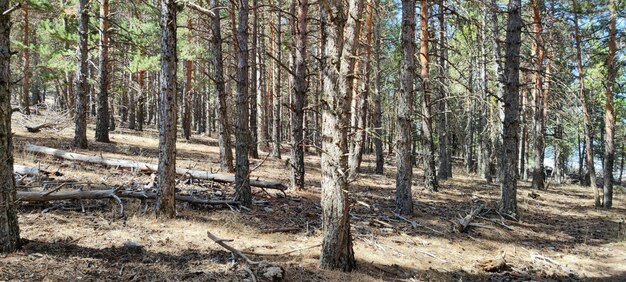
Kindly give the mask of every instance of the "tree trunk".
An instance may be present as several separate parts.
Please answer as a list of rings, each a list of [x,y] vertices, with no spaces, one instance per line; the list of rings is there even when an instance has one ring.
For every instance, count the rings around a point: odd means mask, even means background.
[[[534,125],[533,131],[534,139],[534,159],[532,189],[544,190],[545,186],[544,161],[545,149],[545,137],[543,99],[543,79],[543,69],[544,53],[545,55],[542,31],[541,13],[542,7],[539,6],[539,0],[532,0],[533,20],[532,30],[534,35],[532,47],[533,51],[534,79],[534,84],[532,92],[533,101]]]
[[[249,105],[248,100],[249,88],[248,90],[249,68],[248,61],[249,57],[248,46],[248,0],[240,0],[238,10],[238,20],[239,24],[237,30],[237,68],[236,77],[237,99],[237,112],[235,129],[236,141],[236,163],[235,178],[236,200],[241,202],[245,206],[249,207],[252,203],[252,197],[249,176],[250,172],[248,155],[250,151],[249,146]]]
[[[21,106],[23,114],[30,115],[30,80],[31,76],[30,67],[30,45],[29,41],[30,37],[29,10],[28,2],[26,1],[22,3],[22,42],[23,46],[22,61],[23,65],[22,66],[23,73],[22,80],[22,89]]]
[[[192,99],[193,93],[192,89],[193,67],[193,61],[188,59],[184,61],[185,81],[183,99],[183,110],[182,123],[183,135],[186,140],[189,140],[191,136],[192,110]],[[187,27],[189,31],[189,35],[187,39],[188,44],[193,44],[193,24],[192,19],[190,16],[187,20]]]
[[[344,271],[352,271],[356,266],[350,229],[349,202],[349,191],[347,156],[348,151],[347,136],[347,129],[350,123],[350,96],[349,85],[354,82],[351,76],[353,72],[355,51],[358,44],[358,20],[362,6],[362,1],[356,0],[349,0],[347,8],[344,2],[334,0],[325,7],[332,20],[324,31],[327,39],[325,52],[329,58],[324,71],[324,98],[323,117],[321,171],[322,169],[322,194],[321,198],[322,214],[323,240],[322,249],[320,257],[320,267],[326,269],[340,269]]]
[[[439,168],[438,177],[441,179],[446,179],[452,177],[452,172],[451,155],[449,151],[449,147],[447,103],[448,89],[449,85],[448,80],[448,56],[446,20],[445,16],[446,12],[444,6],[448,4],[446,0],[440,0],[439,5],[439,68],[440,72],[439,76],[440,84],[438,88],[439,90],[439,94],[437,122],[439,142]]]
[[[588,101],[587,92],[586,94],[584,79],[584,72],[582,59],[582,55],[578,22],[578,6],[576,0],[572,0],[574,11],[574,21],[575,37],[574,35],[577,57],[577,66],[579,86],[579,93],[581,100],[584,122],[585,160],[590,179],[590,185],[594,193],[595,207],[601,207],[601,200],[596,181],[593,146],[593,127],[590,104],[593,101]]]
[[[159,182],[158,199],[156,203],[156,209],[157,215],[172,218],[176,216],[175,199],[176,159],[177,115],[177,83],[176,79],[177,67],[177,49],[176,26],[177,10],[175,0],[161,0],[161,15],[160,19],[161,33],[161,59],[160,100],[159,109],[160,113],[159,136],[159,155],[158,176]]]
[[[360,169],[365,142],[367,123],[367,116],[370,87],[371,51],[373,20],[373,4],[369,0],[365,12],[365,32],[364,30],[365,41],[363,45],[364,53],[360,60],[362,68],[360,83],[361,84],[360,93],[356,100],[355,109],[353,119],[354,117],[354,134],[351,146],[351,151],[349,157],[349,165],[350,177],[355,178]]]
[[[433,139],[432,124],[431,93],[429,77],[429,33],[428,26],[429,6],[427,0],[420,0],[420,54],[421,76],[423,94],[422,101],[422,114],[423,118],[422,131],[422,143],[424,170],[424,183],[426,188],[430,191],[438,191],[438,185],[435,166],[435,149]]]
[[[138,95],[136,109],[136,128],[139,132],[143,130],[143,126],[145,122],[145,98],[146,94],[145,83],[145,70],[139,69],[137,78],[138,82]]]
[[[257,115],[258,115],[257,108],[257,97],[259,93],[259,88],[258,71],[259,65],[256,59],[258,52],[258,35],[259,31],[258,26],[258,19],[259,15],[258,10],[258,0],[253,0],[252,3],[253,14],[252,33],[252,39],[250,53],[250,94],[248,99],[250,114],[249,120],[250,136],[249,154],[251,158],[259,158],[258,145],[258,124]]]
[[[293,87],[292,91],[291,108],[292,113],[291,128],[291,140],[292,144],[291,151],[292,155],[291,182],[292,189],[300,190],[304,188],[304,177],[305,173],[304,158],[304,134],[303,130],[304,114],[303,108],[306,101],[306,91],[307,87],[306,72],[306,64],[307,24],[308,0],[297,0],[297,8],[295,30],[294,38],[295,44],[293,59],[294,63]]]
[[[234,172],[230,127],[228,122],[227,97],[224,78],[224,67],[222,55],[222,42],[219,16],[212,19],[212,30],[211,47],[214,72],[213,71],[216,90],[218,106],[217,113],[219,136],[218,140],[220,149],[220,160],[221,170],[229,172]],[[219,0],[212,0],[211,5],[213,9],[217,9],[219,5]]]
[[[605,123],[605,139],[604,162],[604,197],[603,206],[608,209],[612,207],[613,187],[613,173],[615,154],[615,142],[614,138],[615,116],[613,105],[613,93],[617,72],[617,68],[615,56],[616,52],[616,35],[617,31],[616,26],[616,0],[610,0],[609,3],[610,16],[609,31],[608,52],[607,59],[607,77],[605,94],[606,98]]]
[[[100,51],[99,60],[99,82],[98,107],[96,121],[96,126],[95,139],[99,142],[110,142],[109,135],[109,118],[108,89],[109,81],[108,76],[109,72],[108,63],[108,45],[109,37],[108,39],[109,17],[109,0],[102,0],[100,7],[100,34],[99,53]]]
[[[380,11],[376,10],[376,17],[374,27],[374,34],[373,67],[373,73],[374,77],[373,84],[374,109],[372,119],[375,135],[373,137],[376,159],[376,163],[375,174],[383,174],[384,170],[383,139],[384,138],[383,133],[381,97],[380,85],[381,81],[381,66],[380,62],[381,60],[380,56],[382,51],[381,48],[381,22]],[[375,0],[375,7],[378,7],[380,0]]]
[[[20,243],[17,208],[15,178],[13,172],[13,149],[11,125],[11,104],[10,85],[12,81],[10,71],[10,59],[11,55],[10,44],[10,29],[11,27],[10,14],[0,15],[0,161],[0,193],[0,253],[15,251],[19,247]],[[9,0],[0,0],[0,11],[6,11],[9,7]]]
[[[75,133],[73,142],[73,146],[80,148],[87,148],[88,144],[86,135],[87,125],[88,79],[88,66],[87,62],[88,58],[88,29],[89,13],[88,0],[80,0],[79,2],[78,15],[78,39],[79,37],[77,56],[77,69],[75,85],[75,96],[76,100],[75,107]]]
[[[278,8],[276,14],[276,26],[275,41],[272,42],[275,48],[272,48],[276,51],[275,57],[276,61],[274,64],[274,77],[273,79],[275,91],[274,89],[273,105],[272,106],[273,110],[272,114],[273,118],[272,131],[272,157],[280,159],[281,157],[280,147],[281,139],[281,67],[282,69],[281,62],[282,58],[281,29],[282,24],[281,22],[282,16],[280,10],[280,5],[281,1],[277,1]]]
[[[517,165],[519,138],[519,74],[521,35],[522,22],[521,13],[521,0],[510,0],[508,6],[508,14],[506,40],[506,57],[505,66],[506,80],[504,97],[503,143],[500,161],[500,170],[501,194],[500,213],[510,218],[519,219],[516,196],[517,194],[517,186],[518,172]]]
[[[400,78],[400,90],[398,94],[397,111],[397,123],[396,140],[397,144],[396,155],[397,159],[396,192],[396,212],[403,215],[409,215],[413,213],[413,202],[411,190],[413,173],[412,166],[413,168],[412,155],[411,156],[413,140],[412,130],[414,110],[414,97],[415,95],[414,86],[416,67],[414,56],[416,47],[415,36],[415,30],[416,26],[415,19],[416,12],[415,1],[402,0],[402,35],[401,39],[402,53],[402,64]]]
[[[260,34],[260,41],[258,36],[257,39],[260,51],[257,51],[255,59],[257,66],[257,87],[259,87],[256,95],[257,101],[256,100],[257,112],[257,124],[258,128],[257,139],[257,150],[268,150],[269,146],[268,116],[270,113],[267,108],[269,92],[270,94],[272,92],[268,90],[267,86],[272,84],[268,82],[269,77],[266,75],[268,66],[263,58],[266,51],[265,38],[265,29],[259,29],[260,22],[259,18],[260,14],[257,10],[253,25],[255,34]],[[256,7],[258,4],[258,0],[255,0],[253,5]]]

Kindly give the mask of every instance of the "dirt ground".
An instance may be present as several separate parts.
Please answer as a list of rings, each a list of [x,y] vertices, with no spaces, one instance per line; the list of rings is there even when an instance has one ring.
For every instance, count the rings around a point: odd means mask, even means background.
[[[528,182],[521,182],[517,197],[522,218],[519,222],[505,221],[496,214],[499,187],[456,169],[454,179],[441,181],[441,192],[429,193],[421,188],[421,170],[417,170],[414,184],[415,214],[407,220],[396,217],[393,212],[395,168],[391,159],[386,165],[384,175],[373,175],[373,160],[366,156],[361,177],[351,185],[352,215],[352,232],[358,269],[350,274],[323,270],[317,267],[321,242],[319,158],[313,153],[306,156],[306,192],[287,192],[287,198],[274,191],[253,189],[255,199],[260,202],[249,211],[227,206],[210,207],[185,204],[178,204],[179,218],[169,221],[157,220],[149,207],[146,212],[139,200],[125,200],[126,218],[117,218],[117,205],[105,200],[66,201],[42,204],[23,203],[19,219],[24,246],[20,252],[0,256],[0,281],[103,281],[254,281],[242,264],[233,262],[232,255],[207,237],[207,230],[221,238],[233,239],[228,244],[242,251],[255,261],[267,260],[284,268],[287,281],[559,281],[565,280],[598,281],[626,281],[626,202],[623,189],[616,192],[613,210],[594,210],[591,190],[582,187],[550,184],[548,191],[534,191],[539,197],[532,197]],[[93,131],[88,131],[90,150],[75,150],[70,147],[73,130],[69,128],[31,133],[26,132],[20,123],[15,123],[15,164],[35,166],[64,173],[55,180],[73,180],[135,189],[150,182],[150,176],[111,168],[34,155],[23,151],[23,144],[30,143],[88,154],[157,163],[157,132],[150,129],[140,133],[124,129],[113,132],[111,145],[93,142]],[[217,141],[212,137],[194,136],[190,142],[180,140],[177,147],[179,166],[215,171],[219,169]],[[288,151],[286,145],[282,160],[265,158],[266,152],[261,152],[261,159],[251,160],[251,167],[259,166],[251,176],[288,182],[287,166]],[[234,193],[233,186],[180,179],[179,192],[205,197],[230,199]],[[453,223],[479,205],[485,205],[485,211],[465,233],[454,232]],[[486,272],[477,267],[481,261],[503,257],[508,266],[495,272]]]

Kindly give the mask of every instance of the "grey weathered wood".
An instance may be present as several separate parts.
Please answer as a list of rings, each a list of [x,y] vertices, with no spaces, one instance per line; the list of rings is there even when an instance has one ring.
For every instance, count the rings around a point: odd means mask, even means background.
[[[105,158],[97,156],[92,156],[64,151],[57,149],[29,144],[26,144],[23,149],[29,152],[40,153],[54,156],[60,158],[76,161],[98,164],[114,167],[130,169],[142,172],[152,173],[158,171],[158,165],[129,160]],[[192,169],[177,168],[175,171],[177,175],[188,175],[193,178],[213,181],[225,183],[235,183],[235,177],[227,175],[211,173],[207,171]],[[250,182],[251,186],[269,189],[285,190],[286,188],[283,184],[277,181],[253,179]]]

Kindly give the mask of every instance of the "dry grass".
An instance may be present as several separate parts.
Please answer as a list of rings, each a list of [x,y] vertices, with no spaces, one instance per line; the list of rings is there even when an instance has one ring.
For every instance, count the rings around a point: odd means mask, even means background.
[[[351,196],[354,201],[352,212],[354,247],[359,267],[357,271],[349,274],[318,269],[319,247],[313,247],[321,242],[319,195],[319,157],[310,154],[307,158],[307,190],[282,199],[256,190],[255,198],[270,200],[269,206],[257,206],[250,212],[183,205],[179,206],[180,218],[170,221],[157,220],[151,213],[143,214],[140,204],[134,201],[127,202],[127,219],[115,219],[113,212],[116,208],[108,203],[87,201],[86,212],[58,210],[42,214],[40,205],[24,205],[20,215],[21,236],[28,241],[20,252],[0,257],[0,280],[121,280],[126,281],[167,280],[240,281],[249,279],[246,272],[231,263],[231,256],[206,237],[207,229],[220,237],[234,239],[231,245],[248,253],[255,260],[269,260],[285,267],[288,281],[356,281],[547,280],[626,280],[625,201],[623,192],[616,193],[613,211],[594,210],[591,192],[581,187],[551,185],[550,190],[535,192],[541,196],[536,199],[529,197],[529,184],[522,181],[518,196],[522,217],[520,222],[503,222],[513,230],[502,227],[500,218],[493,213],[475,221],[483,227],[472,227],[468,233],[453,233],[452,222],[480,203],[493,210],[497,207],[499,187],[458,171],[453,179],[442,181],[441,193],[429,193],[421,189],[420,174],[415,177],[416,214],[410,218],[418,224],[417,228],[393,215],[394,167],[387,164],[385,175],[373,175],[373,159],[365,158],[363,166],[364,174],[352,185]],[[16,163],[64,171],[64,178],[114,185],[148,184],[149,176],[33,155],[23,152],[20,147],[27,142],[70,150],[72,128],[31,134],[16,125]],[[112,144],[90,143],[90,149],[78,152],[157,163],[157,141],[155,131],[136,132],[123,129],[112,133]],[[215,139],[202,136],[178,143],[179,165],[218,171],[218,152]],[[285,161],[269,158],[252,176],[288,181]],[[477,262],[504,254],[510,268],[498,273],[486,273],[476,267]],[[215,185],[211,191],[223,191],[227,197],[233,194],[232,187]],[[140,252],[123,246],[127,240],[144,246]],[[272,228],[297,227],[295,232],[266,232]],[[201,189],[195,185],[181,185],[182,190]],[[67,203],[65,207],[75,207],[76,203]],[[262,160],[253,160],[253,167]]]

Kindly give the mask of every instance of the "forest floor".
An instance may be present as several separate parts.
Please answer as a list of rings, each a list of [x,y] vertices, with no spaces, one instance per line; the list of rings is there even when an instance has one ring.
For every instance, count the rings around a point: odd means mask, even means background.
[[[321,235],[319,158],[314,154],[306,155],[306,190],[302,192],[287,192],[287,198],[276,192],[253,189],[255,199],[266,201],[248,211],[230,207],[211,207],[183,204],[178,204],[179,218],[168,221],[157,220],[150,208],[146,214],[138,200],[125,200],[126,218],[116,218],[117,206],[107,201],[83,201],[82,205],[69,201],[42,204],[23,204],[19,216],[21,235],[26,242],[20,252],[0,256],[0,280],[47,281],[107,280],[128,281],[190,280],[195,281],[253,281],[247,271],[232,262],[232,255],[207,237],[207,230],[219,237],[233,239],[228,244],[242,251],[256,261],[267,260],[284,267],[287,281],[528,281],[577,280],[626,281],[626,199],[624,190],[617,189],[612,210],[598,210],[593,207],[592,191],[585,187],[550,184],[548,191],[531,191],[527,182],[522,181],[517,195],[522,219],[518,222],[501,219],[496,212],[500,188],[456,169],[454,178],[441,181],[441,192],[429,193],[421,188],[421,170],[417,170],[414,183],[415,214],[406,221],[393,214],[395,170],[392,160],[385,164],[385,175],[373,175],[373,159],[365,157],[362,174],[351,186],[352,213],[351,224],[358,269],[350,274],[318,269]],[[45,130],[39,133],[29,133],[19,124],[14,124],[15,164],[35,166],[65,173],[56,180],[73,180],[135,188],[150,182],[150,176],[98,166],[30,154],[23,151],[23,145],[29,143],[100,156],[157,163],[158,133],[153,130],[139,132],[123,129],[112,132],[110,144],[94,143],[92,127],[88,132],[90,144],[88,151],[71,149],[73,129]],[[191,141],[179,141],[177,148],[179,166],[217,171],[219,167],[217,141],[212,137],[194,136]],[[287,149],[282,160],[262,157],[251,161],[251,168],[263,162],[250,176],[279,180],[288,184]],[[179,185],[180,192],[229,199],[234,193],[232,185],[188,181]],[[474,221],[477,225],[462,233],[455,232],[453,223],[479,205],[485,205],[485,212]],[[481,261],[503,257],[507,266],[494,272],[485,272],[478,266]],[[56,208],[47,212],[41,212],[50,207]]]

